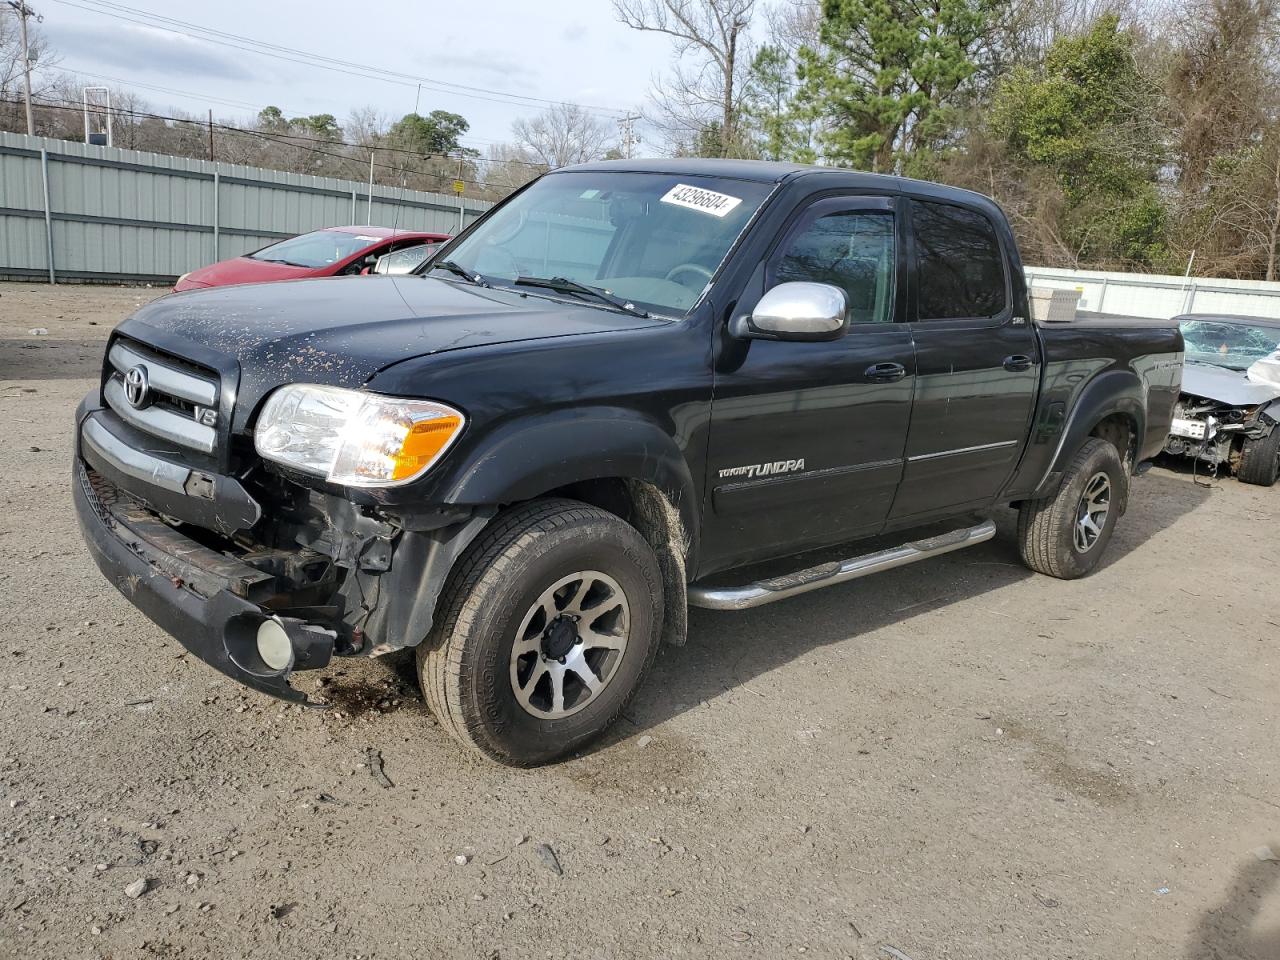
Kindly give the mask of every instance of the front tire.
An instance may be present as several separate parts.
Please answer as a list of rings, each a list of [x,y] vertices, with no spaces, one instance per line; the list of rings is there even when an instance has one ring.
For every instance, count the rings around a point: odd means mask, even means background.
[[[1240,459],[1236,474],[1238,480],[1247,483],[1265,486],[1271,486],[1275,484],[1280,473],[1280,424],[1272,427],[1271,433],[1265,437],[1254,440],[1246,439],[1243,445]]]
[[[1065,472],[1057,493],[1053,497],[1022,503],[1019,515],[1018,533],[1022,560],[1031,570],[1061,579],[1076,579],[1091,573],[1099,563],[1113,532],[1127,493],[1128,476],[1116,449],[1111,443],[1091,437],[1079,449]]]
[[[657,653],[663,616],[661,574],[653,551],[636,530],[611,513],[571,500],[546,500],[523,505],[498,516],[461,557],[442,595],[433,632],[418,650],[419,679],[428,705],[444,728],[464,744],[501,763],[513,766],[532,766],[552,761],[587,744],[610,726],[630,701]]]

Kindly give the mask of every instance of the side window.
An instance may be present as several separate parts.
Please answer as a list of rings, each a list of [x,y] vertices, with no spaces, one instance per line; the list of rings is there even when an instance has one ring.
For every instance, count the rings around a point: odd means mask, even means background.
[[[920,320],[994,317],[1005,309],[1007,302],[1005,265],[997,235],[990,221],[980,213],[955,206],[913,200],[911,205],[919,296],[918,316]]]
[[[774,268],[772,282],[807,281],[832,284],[845,290],[850,307],[850,321],[854,323],[891,322],[895,269],[894,221],[891,214],[865,211],[836,211],[816,219],[791,239]]]

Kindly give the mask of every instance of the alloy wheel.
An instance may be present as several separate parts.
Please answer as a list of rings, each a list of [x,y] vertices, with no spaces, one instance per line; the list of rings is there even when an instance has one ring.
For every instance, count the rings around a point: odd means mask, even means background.
[[[598,698],[614,676],[626,650],[630,624],[630,610],[625,594],[615,579],[599,571],[580,571],[561,578],[544,590],[522,619],[513,642],[510,661],[510,679],[516,700],[527,713],[543,719],[559,719],[573,715]]]
[[[1078,505],[1076,519],[1073,530],[1074,549],[1079,553],[1086,553],[1095,546],[1102,534],[1111,505],[1112,493],[1112,485],[1107,472],[1098,472],[1093,475],[1086,484]]]

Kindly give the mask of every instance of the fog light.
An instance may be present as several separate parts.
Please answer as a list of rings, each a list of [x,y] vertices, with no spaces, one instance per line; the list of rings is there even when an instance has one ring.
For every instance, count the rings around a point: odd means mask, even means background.
[[[258,627],[256,641],[258,653],[264,663],[273,670],[279,671],[288,668],[293,658],[293,650],[292,643],[284,627],[275,620],[265,620]]]

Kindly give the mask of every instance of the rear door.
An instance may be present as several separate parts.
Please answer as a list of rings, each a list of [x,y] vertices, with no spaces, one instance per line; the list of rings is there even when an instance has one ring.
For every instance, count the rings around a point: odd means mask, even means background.
[[[900,478],[914,374],[913,351],[898,292],[905,271],[900,225],[892,198],[844,196],[812,201],[792,222],[757,273],[736,312],[747,312],[764,291],[786,281],[818,281],[843,287],[850,301],[850,328],[842,338],[828,342],[737,341],[719,329],[708,465],[709,508],[704,513],[703,570],[784,554],[878,530],[887,517]]]
[[[911,285],[910,312],[917,367],[903,481],[890,515],[895,521],[953,512],[990,501],[1002,488],[1019,460],[1028,432],[1039,382],[1040,362],[1037,338],[1028,318],[1017,311],[1010,259],[1000,232],[984,211],[952,203],[911,199],[906,205],[909,210]]]

